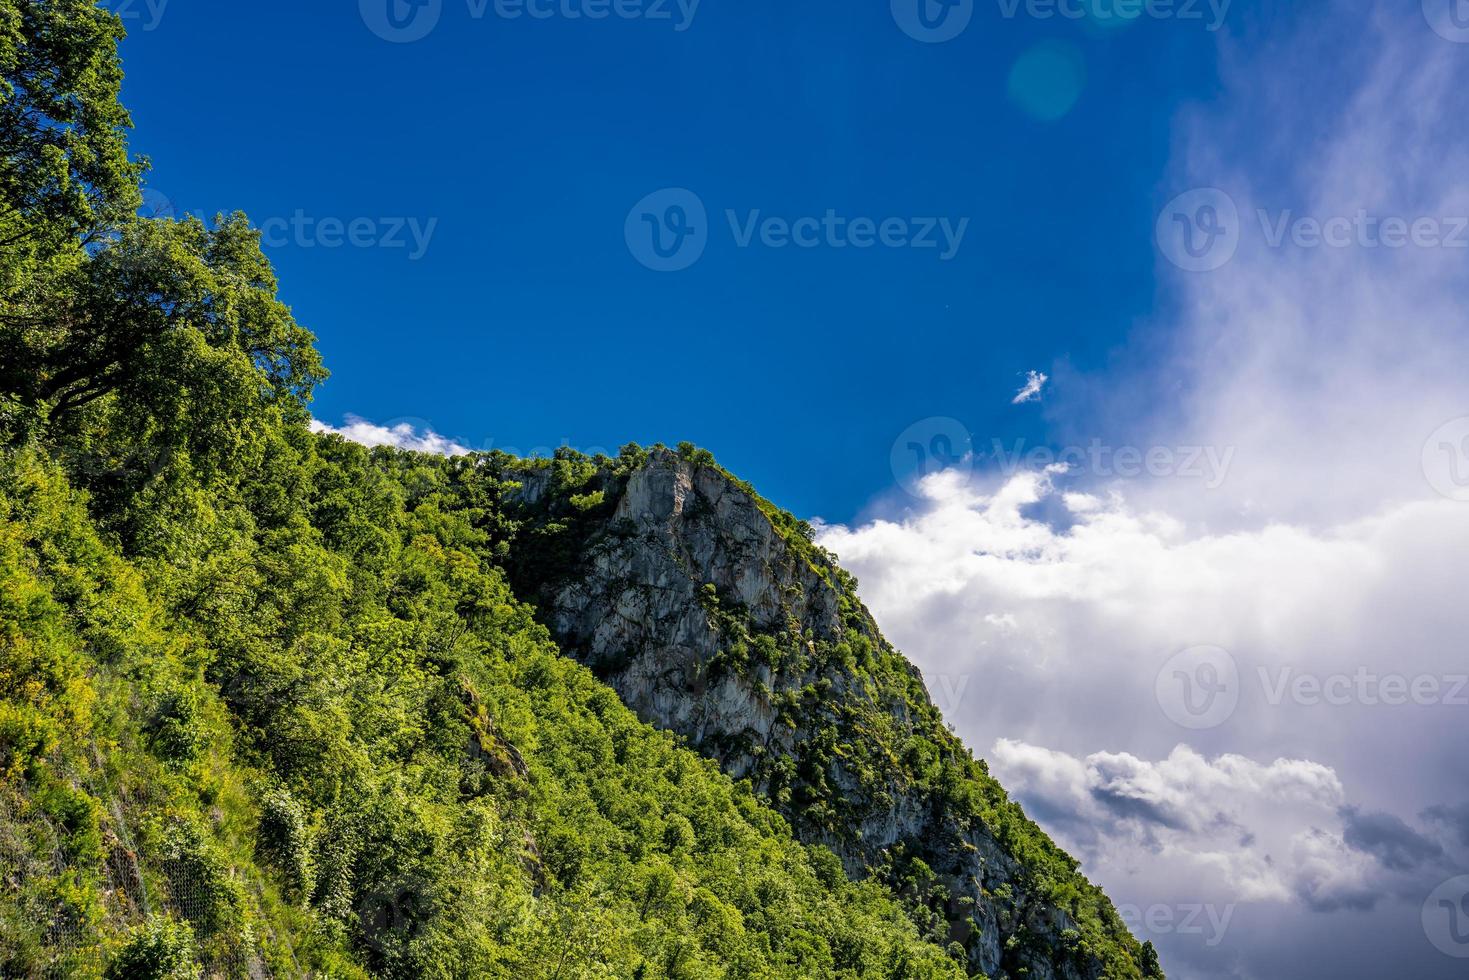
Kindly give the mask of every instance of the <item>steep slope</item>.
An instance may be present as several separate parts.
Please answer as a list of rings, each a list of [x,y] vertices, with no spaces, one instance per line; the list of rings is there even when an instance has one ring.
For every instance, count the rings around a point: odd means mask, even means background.
[[[561,654],[489,562],[489,538],[437,503],[452,504],[445,460],[368,451],[285,424],[261,442],[244,474],[207,488],[171,466],[108,522],[142,543],[123,553],[96,530],[98,499],[72,489],[59,466],[35,443],[0,449],[0,977],[132,980],[329,977],[705,980],[736,978],[961,980],[959,965],[920,935],[890,895],[848,882],[831,853],[798,844],[785,821],[703,759],[638,721],[592,673]]]
[[[678,734],[776,804],[802,839],[830,846],[854,877],[880,879],[905,897],[912,915],[937,941],[959,943],[972,968],[993,977],[1076,978],[1161,976],[1154,953],[1131,938],[1110,903],[1030,821],[950,733],[926,694],[919,672],[888,644],[857,597],[855,582],[809,540],[809,531],[716,466],[707,454],[685,447],[594,462],[569,456],[542,465],[500,463],[502,478],[517,482],[508,510],[523,524],[511,549],[512,581],[569,651],[606,679],[644,720]]]
[[[0,513],[0,977],[135,980],[293,977],[560,980],[961,980],[968,965],[1041,975],[1137,977],[1137,950],[1106,916],[1106,907],[944,733],[913,672],[881,640],[841,574],[783,517],[693,455],[522,463],[500,456],[454,460],[367,449],[311,434],[308,404],[326,373],[313,338],[282,301],[258,233],[240,213],[210,224],[138,216],[145,162],[131,157],[117,50],[121,18],[91,0],[0,0]],[[590,669],[565,656],[510,585],[509,575],[651,721],[691,735],[730,772],[638,718]]]

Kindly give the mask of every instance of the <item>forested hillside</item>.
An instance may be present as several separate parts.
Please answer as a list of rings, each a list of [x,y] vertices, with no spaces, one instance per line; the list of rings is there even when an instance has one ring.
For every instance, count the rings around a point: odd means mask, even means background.
[[[1046,980],[1159,973],[1152,951],[1136,946],[1109,900],[1078,873],[1078,864],[1049,840],[945,725],[916,668],[888,643],[858,596],[858,584],[813,539],[813,528],[775,507],[715,463],[711,454],[686,444],[677,451],[625,449],[619,459],[588,459],[564,452],[548,463],[479,459],[464,474],[499,473],[513,488],[499,510],[514,517],[508,566],[516,594],[530,600],[565,652],[592,667],[642,719],[680,736],[754,789],[790,821],[799,840],[831,848],[852,878],[880,881],[901,897],[914,923],[978,974]]]
[[[554,580],[578,561],[577,515],[595,520],[609,501],[599,484],[649,464],[635,446],[617,460],[514,461],[502,456],[449,460],[361,447],[310,432],[309,400],[327,375],[311,335],[281,302],[258,236],[243,215],[178,222],[137,216],[147,162],[131,155],[120,87],[118,18],[83,0],[0,0],[0,706],[0,978],[370,977],[665,978],[957,978],[979,974],[970,951],[951,934],[933,891],[865,874],[791,823],[790,796],[770,800],[771,783],[726,772],[679,737],[642,722],[590,668],[565,655],[531,605],[530,573]],[[1006,818],[1048,863],[1043,878],[1087,912],[1055,975],[1130,978],[1161,974],[1100,897],[1031,825]],[[524,489],[547,473],[557,481],[556,511],[527,508]],[[1011,811],[995,797],[963,819]]]

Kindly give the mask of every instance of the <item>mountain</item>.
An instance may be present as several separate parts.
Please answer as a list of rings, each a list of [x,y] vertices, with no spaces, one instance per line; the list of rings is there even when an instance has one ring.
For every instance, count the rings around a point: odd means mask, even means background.
[[[1076,873],[1077,865],[1038,830],[943,724],[918,671],[889,645],[857,596],[857,583],[810,540],[810,528],[778,510],[693,447],[635,456],[635,467],[567,458],[543,467],[516,463],[506,475],[522,483],[510,507],[525,529],[510,561],[515,589],[537,607],[564,651],[593,668],[643,720],[678,735],[773,803],[802,840],[831,848],[854,879],[876,879],[901,896],[930,937],[962,946],[968,967],[992,977],[1081,978],[1131,975],[1142,956],[1105,897]]]
[[[914,669],[883,640],[850,580],[796,522],[695,450],[627,447],[618,458],[439,457],[363,447],[311,431],[310,399],[327,374],[313,337],[278,298],[276,278],[245,215],[176,221],[137,215],[147,163],[130,155],[115,15],[85,0],[0,0],[0,724],[0,977],[128,980],[289,977],[694,980],[1137,978],[1161,976],[1155,957],[945,728]]]

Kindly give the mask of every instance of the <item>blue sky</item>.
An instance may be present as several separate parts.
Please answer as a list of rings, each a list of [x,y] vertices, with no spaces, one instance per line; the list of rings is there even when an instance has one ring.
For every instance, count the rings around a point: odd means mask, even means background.
[[[404,242],[406,247],[322,247],[332,237],[284,229],[271,253],[298,317],[317,333],[335,376],[319,395],[318,416],[334,423],[350,412],[379,423],[412,418],[472,447],[616,447],[627,441],[696,441],[792,511],[846,520],[892,482],[888,451],[901,431],[928,417],[957,417],[986,439],[1045,438],[1041,411],[1009,405],[1029,370],[1100,365],[1156,300],[1153,217],[1170,192],[1163,175],[1178,107],[1214,93],[1216,37],[1205,5],[1200,20],[1140,20],[1118,28],[1060,18],[1005,17],[998,3],[979,4],[965,33],[945,44],[920,43],[901,31],[887,3],[734,4],[705,0],[689,25],[670,2],[671,19],[505,19],[462,0],[444,0],[435,29],[417,43],[389,43],[372,32],[356,3],[165,4],[160,17],[141,0],[114,0],[128,20],[126,97],[137,122],[136,145],[154,159],[153,186],[182,211],[244,210],[256,220],[364,220],[362,241]],[[958,254],[924,249],[740,246],[726,213],[798,220],[830,211],[843,219],[968,222]],[[639,265],[625,242],[624,224],[635,203],[662,188],[689,188],[707,205],[712,233],[704,256],[687,271],[660,274]],[[425,251],[389,220],[408,218],[430,234]],[[1260,16],[1240,2],[1227,22],[1242,25]]]
[[[1047,830],[1081,859],[1177,980],[1451,980],[1469,959],[1469,675],[1463,557],[1469,550],[1469,119],[1469,0],[1152,3],[1131,23],[1047,13],[1116,10],[1111,0],[915,0],[798,4],[608,0],[379,0],[231,5],[115,0],[133,31],[124,48],[137,148],[154,159],[152,206],[188,212],[243,209],[260,225],[298,318],[317,332],[334,376],[318,397],[317,418],[355,438],[433,449],[611,449],[627,441],[697,441],[783,506],[818,523],[818,539],[855,572],[883,629],[919,666],[946,717]]]

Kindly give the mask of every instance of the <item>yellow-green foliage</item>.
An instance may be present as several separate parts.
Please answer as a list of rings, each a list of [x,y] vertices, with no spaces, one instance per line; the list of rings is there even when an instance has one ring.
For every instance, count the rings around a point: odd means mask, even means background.
[[[0,977],[183,980],[207,976],[692,980],[963,977],[959,961],[927,941],[889,891],[848,882],[830,852],[804,848],[777,812],[674,740],[643,725],[590,673],[563,656],[505,582],[516,522],[500,507],[508,487],[478,466],[361,448],[310,433],[307,405],[325,373],[311,336],[277,297],[274,273],[244,215],[211,226],[137,217],[143,163],[130,155],[116,49],[121,20],[90,0],[0,0],[0,472]],[[544,463],[571,504],[567,522],[533,529],[539,562],[570,562],[578,525],[601,517],[608,497],[588,484],[602,465],[565,454]],[[630,448],[617,465],[633,467],[646,455]]]
[[[264,964],[281,976],[312,970],[397,976],[858,977],[963,975],[942,952],[923,943],[889,896],[845,881],[793,840],[785,823],[708,763],[638,722],[606,687],[560,653],[483,557],[484,534],[429,502],[407,510],[402,483],[440,480],[432,463],[394,477],[386,456],[294,431],[272,444],[269,468],[234,489],[237,500],[268,499],[275,480],[306,490],[266,521],[249,507],[179,488],[192,506],[150,500],[149,512],[191,514],[158,540],[199,542],[199,551],[122,556],[102,541],[60,472],[35,449],[7,452],[0,470],[3,690],[5,800],[29,849],[6,859],[28,862],[26,903],[1,900],[7,975],[40,975],[46,963],[82,977],[159,946],[159,921],[187,924],[193,961],[234,976]],[[39,925],[61,917],[78,924],[63,936]]]

